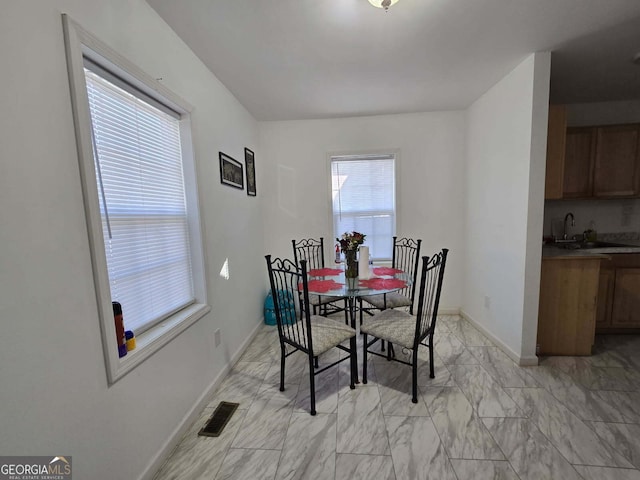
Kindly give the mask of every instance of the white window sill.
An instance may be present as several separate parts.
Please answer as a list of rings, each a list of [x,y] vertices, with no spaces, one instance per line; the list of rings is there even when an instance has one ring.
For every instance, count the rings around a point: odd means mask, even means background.
[[[204,304],[193,304],[140,335],[136,337],[136,348],[120,359],[113,380],[112,384],[131,371],[173,339],[205,315],[211,310],[211,306]]]

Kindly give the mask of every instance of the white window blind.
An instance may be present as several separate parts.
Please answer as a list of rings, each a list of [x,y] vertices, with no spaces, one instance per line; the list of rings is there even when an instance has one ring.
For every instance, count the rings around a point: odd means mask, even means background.
[[[126,90],[107,80],[105,76],[85,68],[85,75],[91,118],[95,166],[109,280],[112,300],[122,304],[125,327],[138,335],[182,308],[194,302],[194,293],[182,159],[179,119],[142,100],[145,95],[136,95],[133,87]]]
[[[339,237],[345,232],[357,231],[366,235],[365,245],[369,246],[371,259],[380,260],[391,260],[393,247],[392,240],[395,230],[395,155],[351,155],[349,156],[336,156],[331,158],[333,225],[335,237]]]

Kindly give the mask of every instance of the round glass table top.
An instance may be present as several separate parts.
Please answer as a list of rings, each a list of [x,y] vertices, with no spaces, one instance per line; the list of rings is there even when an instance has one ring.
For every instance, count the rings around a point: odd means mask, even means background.
[[[308,271],[308,289],[310,294],[339,297],[350,296],[355,297],[388,293],[399,290],[411,285],[412,281],[411,276],[403,271],[386,267],[373,267],[368,278],[360,277],[353,279],[345,277],[345,271],[341,268],[333,268],[313,269]]]

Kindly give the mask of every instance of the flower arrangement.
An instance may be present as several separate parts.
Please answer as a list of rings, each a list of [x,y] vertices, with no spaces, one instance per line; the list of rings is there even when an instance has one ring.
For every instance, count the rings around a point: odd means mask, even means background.
[[[356,278],[358,275],[358,267],[356,257],[359,245],[363,244],[366,236],[361,233],[353,231],[354,232],[345,232],[340,238],[336,238],[340,245],[341,250],[345,255],[345,277],[350,278]]]
[[[343,233],[341,237],[336,239],[337,243],[338,241],[342,252],[345,253],[349,251],[356,251],[360,245],[364,243],[366,235],[355,231],[351,232],[347,232]]]

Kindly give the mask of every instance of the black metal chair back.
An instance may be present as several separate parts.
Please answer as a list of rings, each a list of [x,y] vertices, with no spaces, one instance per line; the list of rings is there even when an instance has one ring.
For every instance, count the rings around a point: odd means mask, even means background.
[[[421,344],[429,349],[430,378],[435,378],[434,363],[434,334],[448,250],[444,247],[441,251],[430,258],[426,256],[422,257],[423,264],[421,272],[421,282],[418,297],[417,315],[401,311],[386,310],[374,315],[371,321],[361,327],[361,331],[364,335],[363,362],[363,383],[367,384],[367,354],[373,354],[384,358],[383,354],[369,349],[379,340],[389,342],[386,358],[412,367],[412,403],[418,403],[418,388],[417,384],[418,368],[418,351]],[[397,357],[393,347],[394,343],[411,349],[411,361],[406,361]],[[368,335],[373,337],[373,341],[368,342]],[[395,328],[388,328],[396,322]]]
[[[435,330],[438,309],[444,274],[448,249],[445,248],[439,253],[430,258],[427,256],[422,257],[423,263],[417,313],[416,318],[416,330],[414,342],[414,349],[417,350],[419,344],[423,343],[426,337],[432,336]]]
[[[311,338],[310,313],[309,308],[304,308],[309,302],[306,268],[307,264],[306,260],[300,260],[300,267],[289,260],[277,258],[272,261],[268,254],[266,257],[278,331],[281,343],[286,343],[307,353],[311,352],[313,347]]]
[[[309,303],[307,272],[307,260],[299,259],[299,266],[290,260],[277,258],[272,260],[270,254],[266,257],[281,350],[280,392],[285,390],[285,358],[298,351],[306,353],[309,366],[310,409],[311,416],[316,414],[315,375],[344,361],[350,361],[350,388],[354,390],[357,377],[357,368],[355,330],[334,320],[311,316],[310,309],[306,307]],[[350,354],[321,368],[314,364],[314,358],[332,348],[338,348]],[[349,340],[348,348],[340,344]],[[315,351],[313,339],[316,334]],[[312,325],[316,332],[312,331]]]
[[[413,308],[418,275],[419,263],[420,257],[421,239],[415,240],[407,238],[399,238],[394,235],[393,240],[394,249],[393,247],[392,268],[403,270],[411,275],[412,283],[398,292],[411,300],[410,313],[413,313]]]
[[[319,240],[313,239],[303,239],[299,241],[292,240],[294,259],[297,266],[300,266],[300,260],[306,260],[307,264],[307,270],[325,268],[324,257],[324,251],[323,236]]]
[[[307,261],[307,271],[315,269],[321,269],[325,267],[324,256],[324,247],[323,236],[318,239],[303,239],[298,241],[292,240],[293,251],[295,263],[299,268],[301,260]],[[334,298],[318,295],[311,295],[312,314],[316,314],[320,309],[320,314],[325,316],[330,314],[345,311],[345,323],[349,322],[346,299],[344,297]],[[342,306],[338,305],[341,301],[345,304]]]

